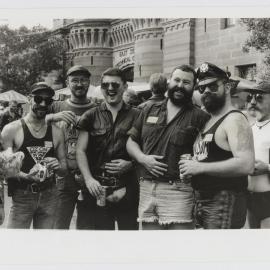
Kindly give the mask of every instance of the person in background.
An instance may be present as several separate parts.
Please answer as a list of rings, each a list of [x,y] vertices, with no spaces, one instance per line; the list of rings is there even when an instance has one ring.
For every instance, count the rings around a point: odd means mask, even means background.
[[[13,100],[9,102],[9,106],[0,114],[0,132],[4,127],[5,125],[21,118],[21,117],[18,112],[18,102],[14,100]]]
[[[255,114],[256,120],[252,127],[254,141],[255,155],[255,171],[249,176],[248,195],[248,221],[250,228],[270,228],[270,159],[270,136],[269,138],[270,130],[270,83],[266,81],[261,81],[257,86],[252,89],[245,90],[248,94],[246,99],[247,105],[247,112]]]
[[[138,108],[142,109],[146,106],[150,106],[155,103],[162,101],[163,101],[166,99],[165,94],[167,90],[167,79],[165,75],[161,73],[155,73],[151,75],[149,81],[150,89],[152,93],[152,95],[149,99],[138,106]]]

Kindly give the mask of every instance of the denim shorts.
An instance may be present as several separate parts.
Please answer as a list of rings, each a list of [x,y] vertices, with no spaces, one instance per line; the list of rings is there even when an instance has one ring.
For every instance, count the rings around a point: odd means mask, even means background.
[[[166,225],[174,223],[189,223],[193,221],[193,217],[192,215],[194,204],[194,195],[192,187],[188,184],[180,183],[182,184],[171,181],[169,182],[162,182],[152,181],[140,179],[140,190],[139,211],[139,215],[138,222],[147,222],[152,223],[157,222],[161,225]]]
[[[243,227],[245,223],[246,219],[247,209],[247,192],[245,191],[238,192],[229,190],[224,190],[220,191],[195,191],[195,197],[196,201],[195,208],[196,225],[205,229],[238,229]]]

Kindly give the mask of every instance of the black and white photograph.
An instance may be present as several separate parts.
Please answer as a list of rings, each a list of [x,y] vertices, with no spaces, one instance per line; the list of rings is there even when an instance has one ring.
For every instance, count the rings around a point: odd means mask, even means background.
[[[134,247],[143,253],[142,245],[152,236],[151,249],[173,249],[173,254],[177,254],[176,247],[182,236],[189,251],[194,243],[205,250],[194,263],[205,261],[219,262],[203,256],[209,241],[214,243],[210,250],[227,250],[230,240],[246,241],[252,246],[250,239],[263,239],[262,246],[269,240],[270,213],[270,17],[240,15],[236,16],[218,16],[213,12],[205,16],[187,16],[183,13],[160,16],[145,11],[136,17],[131,13],[108,16],[108,11],[90,16],[93,12],[74,12],[80,10],[69,8],[69,13],[57,14],[61,7],[44,9],[46,16],[15,16],[24,8],[18,7],[14,14],[0,17],[0,231],[5,243],[10,235],[13,239],[8,245],[14,245],[17,232],[19,240],[33,247],[35,234],[47,244],[40,250],[51,253],[60,243],[61,251],[57,263],[63,265],[72,262],[71,250],[65,253],[67,241],[75,238],[74,247],[78,243],[90,245],[94,262],[109,263],[113,256],[106,255],[104,260],[92,250],[101,250],[101,242],[108,250],[121,248],[124,263],[135,260]],[[180,258],[164,260],[163,256],[155,261],[152,254],[142,262],[175,263]],[[41,267],[45,264],[36,257],[32,263]],[[227,257],[235,261],[234,246]],[[180,261],[191,262],[192,253]],[[132,242],[131,257],[125,256]],[[239,255],[240,263],[242,259],[244,248]],[[160,242],[155,242],[160,235]],[[88,264],[82,259],[81,264]],[[248,260],[251,252],[246,254]]]

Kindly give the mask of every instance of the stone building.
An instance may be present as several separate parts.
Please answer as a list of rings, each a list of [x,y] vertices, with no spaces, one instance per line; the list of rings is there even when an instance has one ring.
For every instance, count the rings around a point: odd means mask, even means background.
[[[61,34],[66,41],[67,60],[66,62],[67,68],[74,64],[81,64],[87,67],[92,74],[92,78],[91,83],[98,85],[101,73],[108,67],[117,66],[126,72],[126,74],[130,81],[141,82],[147,82],[151,74],[155,72],[163,72],[168,75],[175,66],[182,64],[189,64],[196,67],[201,63],[205,61],[212,62],[231,72],[231,74],[244,78],[255,80],[256,76],[256,68],[262,61],[263,55],[253,50],[248,53],[242,52],[242,47],[249,34],[241,24],[239,19],[219,18],[184,18],[176,19],[147,18],[143,19],[92,19],[78,20],[63,26],[58,19],[57,24],[62,26],[55,30],[55,34]]]

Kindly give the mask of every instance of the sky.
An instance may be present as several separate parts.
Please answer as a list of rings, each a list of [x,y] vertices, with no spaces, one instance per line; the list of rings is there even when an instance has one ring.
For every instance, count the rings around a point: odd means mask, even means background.
[[[7,24],[13,28],[17,28],[23,25],[30,27],[40,24],[48,28],[52,28],[53,24],[53,19],[58,18],[75,18],[79,19],[86,18],[116,18],[139,17],[231,17],[269,17],[270,4],[270,0],[228,0],[224,1],[210,0],[148,0],[132,0],[78,0],[74,1],[68,0],[26,0],[22,1],[16,0],[0,0],[0,24]]]

